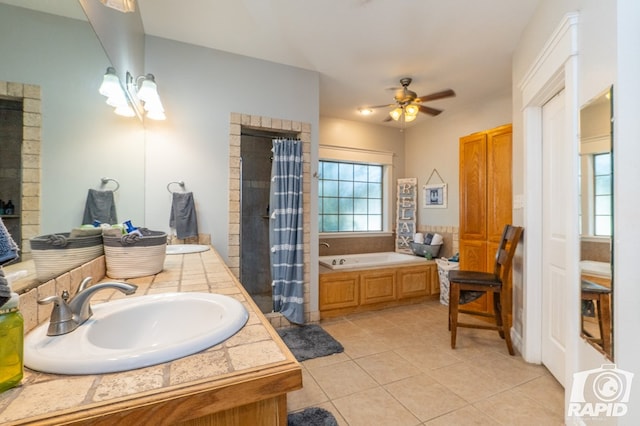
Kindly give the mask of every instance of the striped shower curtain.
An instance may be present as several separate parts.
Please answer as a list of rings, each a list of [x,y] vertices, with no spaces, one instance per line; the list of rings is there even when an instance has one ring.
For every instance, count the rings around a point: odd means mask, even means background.
[[[271,212],[269,230],[274,312],[279,312],[291,322],[299,324],[304,323],[303,262],[303,234],[302,163],[302,144],[299,140],[285,139],[274,139],[273,144],[273,156],[270,193],[270,206]]]

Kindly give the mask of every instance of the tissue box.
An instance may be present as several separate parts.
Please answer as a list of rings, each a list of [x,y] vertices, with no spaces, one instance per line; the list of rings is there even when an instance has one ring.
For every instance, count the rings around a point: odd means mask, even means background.
[[[416,256],[427,257],[428,252],[431,256],[431,258],[436,258],[438,255],[441,248],[442,244],[434,245],[418,244],[420,243],[410,242],[411,249]]]

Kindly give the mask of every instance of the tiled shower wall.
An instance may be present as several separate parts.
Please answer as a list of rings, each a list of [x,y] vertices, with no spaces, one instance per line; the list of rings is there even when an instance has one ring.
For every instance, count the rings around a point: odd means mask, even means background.
[[[303,211],[304,271],[304,300],[305,322],[315,322],[319,320],[319,312],[310,310],[310,225],[311,221],[310,206],[310,181],[311,125],[307,123],[246,114],[232,113],[230,119],[229,152],[229,188],[228,267],[237,278],[240,274],[240,195],[241,135],[243,127],[274,132],[281,131],[288,133],[296,133],[303,144]],[[264,314],[275,327],[287,325],[288,321],[279,313]]]
[[[21,234],[18,243],[21,247],[22,260],[28,260],[32,257],[29,243],[29,239],[37,236],[40,231],[41,216],[40,203],[41,161],[41,125],[42,121],[41,112],[41,86],[18,83],[0,81],[0,96],[11,99],[21,100],[23,104],[23,111],[22,150],[21,154],[22,170],[20,181],[22,192],[19,203],[13,203],[20,206],[18,210]]]
[[[320,244],[319,251],[320,256],[325,256],[366,253],[389,252],[395,251],[395,234],[390,236],[360,237],[342,237],[320,236],[320,243],[326,242],[330,247]],[[440,226],[418,225],[418,232],[425,233],[437,233],[442,235],[444,241],[438,257],[450,257],[459,252],[459,234],[458,227],[450,226]]]

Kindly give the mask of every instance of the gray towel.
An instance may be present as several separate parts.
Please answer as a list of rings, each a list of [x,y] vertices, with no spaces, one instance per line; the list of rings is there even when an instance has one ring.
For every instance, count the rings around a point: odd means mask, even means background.
[[[8,284],[8,280],[5,277],[4,271],[2,267],[0,265],[0,307],[1,307],[10,299],[11,295],[11,289]]]
[[[99,190],[89,189],[86,202],[83,220],[83,224],[91,224],[96,220],[101,223],[112,224],[118,223],[114,199],[114,193],[110,190]]]
[[[18,257],[18,247],[5,226],[1,218],[0,219],[0,265],[10,262]]]
[[[175,228],[178,239],[184,239],[190,237],[197,237],[198,235],[197,219],[195,205],[192,192],[180,193],[175,192],[173,193],[170,217],[170,227]]]

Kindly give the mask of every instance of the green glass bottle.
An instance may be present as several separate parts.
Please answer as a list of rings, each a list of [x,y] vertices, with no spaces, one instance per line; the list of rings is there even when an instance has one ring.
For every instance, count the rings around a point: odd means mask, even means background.
[[[24,320],[18,309],[19,296],[14,292],[9,300],[0,308],[0,393],[19,384],[23,376],[23,350]]]

